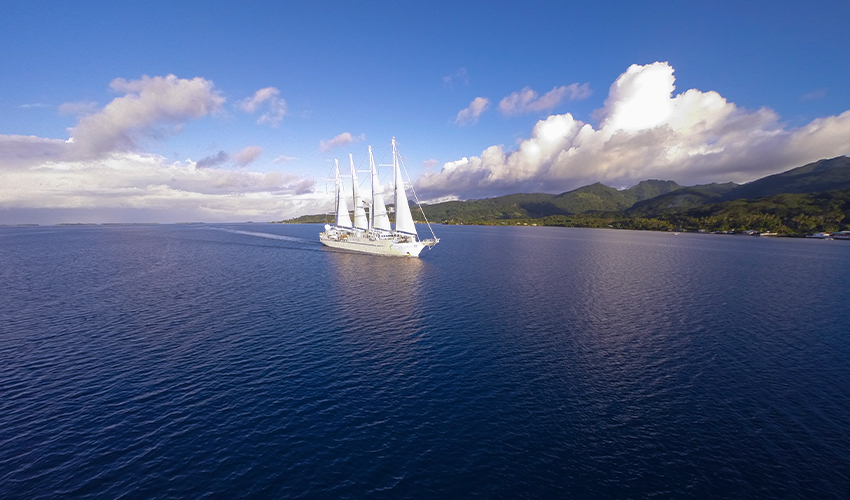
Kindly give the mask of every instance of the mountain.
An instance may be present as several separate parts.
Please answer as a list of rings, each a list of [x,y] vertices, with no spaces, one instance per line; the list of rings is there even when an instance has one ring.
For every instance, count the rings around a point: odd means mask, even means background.
[[[683,187],[672,181],[646,180],[628,189],[620,190],[598,183],[581,187],[571,191],[556,195],[540,193],[526,194],[517,194],[479,200],[455,201],[421,206],[429,220],[470,222],[480,220],[521,219],[526,218],[533,219],[557,215],[569,215],[593,211],[618,211],[626,209],[638,202],[677,190]]]
[[[823,228],[843,224],[845,212],[850,221],[850,214],[847,210],[847,194],[850,190],[850,158],[843,156],[812,163],[742,185],[729,182],[684,187],[672,181],[646,180],[628,189],[620,190],[597,183],[556,195],[542,193],[516,194],[486,199],[448,202],[421,206],[426,216],[431,222],[480,223],[513,220],[551,219],[551,225],[580,224],[609,226],[603,219],[632,219],[631,226],[615,226],[611,227],[656,228],[652,226],[634,226],[635,220],[664,219],[664,224],[681,224],[688,218],[734,217],[738,220],[746,220],[741,214],[750,213],[792,220],[783,224],[797,231],[803,231],[804,223],[788,215],[792,213],[815,217]],[[329,220],[326,215],[299,217],[288,222],[320,222]],[[418,211],[414,210],[413,215],[419,220]]]
[[[850,158],[843,156],[816,162],[742,185],[729,182],[683,187],[672,181],[646,180],[628,189],[619,190],[597,183],[557,195],[541,194],[519,194],[481,200],[459,201],[422,206],[429,219],[464,222],[512,219],[534,219],[552,216],[566,216],[592,212],[622,212],[631,217],[650,217],[658,214],[675,212],[711,204],[740,199],[752,200],[786,193],[799,194],[850,189]]]
[[[583,187],[555,196],[553,203],[562,210],[562,215],[581,213],[591,211],[610,211],[627,209],[637,202],[645,200],[683,188],[674,181],[646,180],[628,189],[622,190],[617,190],[599,183]]]
[[[635,199],[629,206],[635,203],[650,199],[681,189],[683,188],[674,181],[649,180],[645,180],[630,188],[620,192]]]
[[[837,190],[850,189],[850,159],[846,155],[834,158],[821,160],[777,174],[762,178],[743,185],[724,194],[722,200],[747,199],[756,199],[786,193],[810,193]]]
[[[721,184],[717,183],[687,187],[642,201],[637,202],[626,210],[630,216],[641,216],[685,209],[719,202],[723,200],[723,195],[739,187],[738,184],[730,182]]]

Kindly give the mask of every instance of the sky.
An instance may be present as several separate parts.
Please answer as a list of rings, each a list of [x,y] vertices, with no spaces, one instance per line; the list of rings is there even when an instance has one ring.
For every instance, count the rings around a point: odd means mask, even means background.
[[[421,201],[484,198],[519,192],[559,193],[596,182],[623,189],[645,179],[673,180],[683,185],[713,182],[745,182],[821,159],[850,154],[850,43],[845,26],[850,16],[850,1],[581,2],[515,2],[97,2],[4,1],[0,21],[0,224],[87,222],[273,221],[332,210],[332,170],[335,157],[347,171],[350,152],[358,169],[368,168],[367,145],[373,146],[378,163],[387,163],[391,138],[395,136],[413,190]],[[382,180],[391,180],[391,169],[381,169]]]

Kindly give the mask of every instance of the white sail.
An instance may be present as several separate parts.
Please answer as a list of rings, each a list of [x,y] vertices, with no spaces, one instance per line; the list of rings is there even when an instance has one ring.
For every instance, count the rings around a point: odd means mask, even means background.
[[[364,230],[368,229],[368,220],[364,208],[363,201],[360,196],[359,189],[359,184],[353,159],[353,155],[349,153],[350,161],[350,166],[352,179],[352,183],[354,207],[354,227],[358,229]]]
[[[336,212],[336,218],[335,223],[337,227],[351,228],[352,224],[345,199],[341,179],[338,163],[338,160],[335,160],[335,173],[336,195],[336,203],[337,207]]]
[[[402,176],[396,148],[395,137],[392,141],[395,185],[395,197],[396,231],[413,235],[417,235],[416,229],[405,192],[404,187],[404,181]]]
[[[380,184],[376,167],[374,161],[371,146],[369,146],[369,154],[371,177],[371,185],[373,202],[372,203],[372,227],[379,230],[391,231],[391,227],[384,200],[382,188]]]

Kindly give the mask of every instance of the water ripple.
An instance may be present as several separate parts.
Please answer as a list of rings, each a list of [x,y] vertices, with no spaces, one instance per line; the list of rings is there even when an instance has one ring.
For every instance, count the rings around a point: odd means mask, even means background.
[[[850,353],[845,334],[850,290],[836,284],[850,260],[850,245],[807,241],[548,228],[441,227],[442,244],[419,259],[386,259],[320,250],[316,225],[187,225],[183,226],[0,228],[0,471],[0,497],[36,499],[63,496],[93,498],[518,497],[843,497],[850,488]]]

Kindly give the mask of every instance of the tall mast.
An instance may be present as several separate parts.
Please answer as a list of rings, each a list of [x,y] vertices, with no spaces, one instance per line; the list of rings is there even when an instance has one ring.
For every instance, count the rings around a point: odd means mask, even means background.
[[[415,226],[410,209],[404,188],[404,180],[401,172],[395,139],[393,136],[392,143],[393,161],[395,184],[395,202],[396,224],[396,231],[413,235],[417,235]]]
[[[376,229],[390,231],[391,229],[384,200],[382,187],[381,187],[376,166],[375,165],[371,146],[369,146],[369,154],[371,178],[372,196],[373,201],[372,206],[372,210],[373,222],[372,227]]]
[[[349,156],[350,160],[350,167],[352,179],[352,183],[354,207],[354,228],[365,230],[368,229],[369,225],[363,205],[363,201],[360,196],[359,191],[359,182],[357,178],[356,171],[353,159],[353,155],[350,152]]]
[[[370,166],[370,170],[371,192],[372,202],[369,214],[369,227],[370,229],[374,228],[375,202],[374,196],[375,194],[375,187],[374,176],[373,174],[375,170],[372,149],[371,145],[368,146],[368,151]]]
[[[351,228],[352,225],[347,206],[344,195],[339,168],[338,161],[339,160],[335,159],[335,174],[336,196],[336,220],[335,222],[337,227]]]

